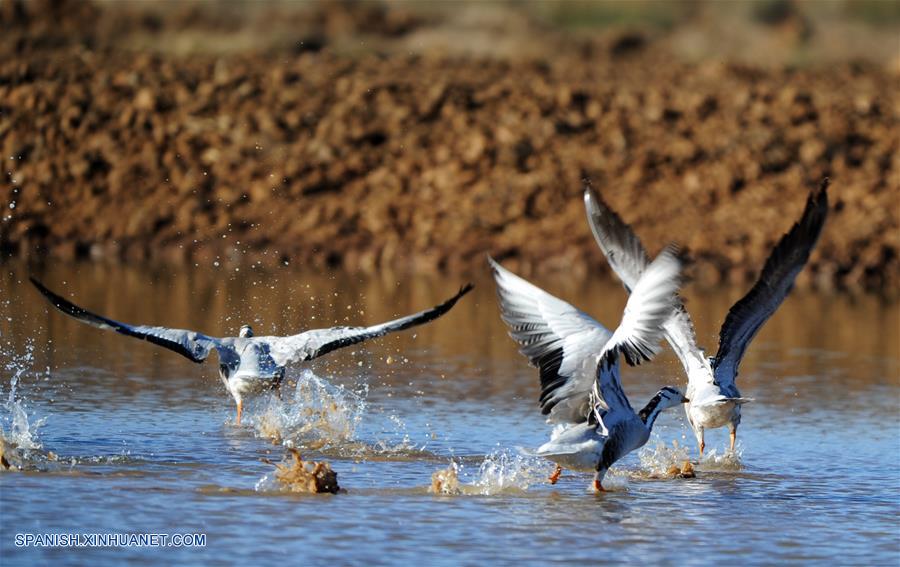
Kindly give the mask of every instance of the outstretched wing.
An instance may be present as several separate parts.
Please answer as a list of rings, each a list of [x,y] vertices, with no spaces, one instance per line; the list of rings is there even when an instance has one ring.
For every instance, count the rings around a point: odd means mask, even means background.
[[[805,265],[826,221],[828,209],[827,189],[830,181],[826,178],[817,189],[809,194],[804,211],[801,217],[776,245],[768,259],[758,280],[748,293],[731,308],[721,328],[718,351],[713,362],[716,381],[723,386],[734,383],[740,362],[749,343],[764,323],[777,309],[791,290],[797,275]]]
[[[507,270],[488,257],[497,286],[502,319],[510,327],[510,336],[520,345],[520,351],[540,372],[541,391],[540,400],[542,412],[553,423],[580,423],[587,419],[592,409],[590,397],[593,384],[597,357],[611,335],[610,331],[588,315],[569,304],[553,296]]]
[[[598,245],[606,257],[610,266],[629,291],[633,288],[649,263],[647,254],[641,242],[628,224],[624,223],[621,219],[592,188],[586,187],[584,195],[585,206],[590,227]],[[680,360],[690,381],[700,380],[711,383],[714,377],[707,358],[702,349],[698,347],[693,323],[680,298],[676,297],[676,305],[673,315],[664,325],[665,337]]]
[[[197,363],[203,362],[208,356],[212,349],[222,346],[219,339],[213,338],[194,331],[152,326],[135,326],[109,319],[91,312],[72,303],[43,286],[39,281],[32,277],[30,281],[55,307],[64,313],[82,322],[101,329],[112,330],[125,335],[148,341],[178,353]]]
[[[676,302],[675,298],[680,282],[681,262],[674,247],[670,246],[664,250],[647,268],[637,282],[627,302],[621,322],[605,346],[596,369],[595,395],[612,411],[619,409],[633,410],[622,390],[619,374],[618,355],[622,355],[629,364],[634,365],[650,360],[659,350],[659,342],[663,336],[662,325],[672,314]]]
[[[680,285],[680,272],[682,263],[674,246],[669,246],[661,252],[642,274],[627,301],[622,319],[604,350],[618,349],[629,364],[636,365],[643,361],[649,361],[659,350],[659,341],[663,335],[662,325],[673,313],[676,303],[676,293]]]
[[[459,299],[474,287],[468,283],[454,296],[440,305],[408,316],[370,327],[337,327],[325,329],[310,330],[296,335],[285,337],[260,337],[256,340],[268,343],[270,347],[270,353],[274,361],[281,366],[295,362],[311,360],[335,350],[394,332],[400,331],[435,320],[449,311]]]
[[[604,202],[597,192],[590,187],[585,187],[584,198],[586,211],[590,228],[598,245],[605,255],[610,266],[629,292],[635,287],[641,275],[650,262],[646,251],[639,239],[634,233],[630,226],[623,222],[619,216]]]

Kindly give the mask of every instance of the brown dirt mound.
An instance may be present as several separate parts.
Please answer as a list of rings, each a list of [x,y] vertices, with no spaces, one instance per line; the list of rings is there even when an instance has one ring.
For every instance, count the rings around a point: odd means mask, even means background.
[[[5,39],[0,64],[0,144],[7,178],[0,231],[0,247],[6,255],[275,264],[285,262],[373,271],[384,268],[442,271],[482,269],[486,252],[525,273],[560,269],[576,275],[606,268],[585,224],[581,193],[585,181],[597,188],[654,251],[675,239],[694,258],[693,273],[702,283],[754,279],[773,245],[801,212],[807,191],[826,175],[832,178],[832,212],[821,241],[798,285],[900,290],[900,155],[898,79],[882,66],[850,63],[825,69],[776,70],[726,63],[683,64],[640,42],[623,52],[617,43],[588,42],[549,58],[513,60],[421,55],[340,55],[329,49],[282,54],[172,55],[127,53],[106,46],[98,37],[64,42],[24,16],[11,13],[6,21],[26,22],[17,40]],[[414,28],[417,20],[389,19],[396,35]],[[84,9],[72,17],[94,17]]]

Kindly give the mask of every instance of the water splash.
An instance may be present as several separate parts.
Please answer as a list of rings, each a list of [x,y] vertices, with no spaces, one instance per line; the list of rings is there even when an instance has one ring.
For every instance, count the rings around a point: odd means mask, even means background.
[[[452,460],[448,468],[438,470],[433,474],[431,492],[438,494],[451,495],[463,494],[468,495],[490,495],[521,492],[527,491],[532,485],[545,483],[552,469],[552,465],[544,459],[517,453],[504,449],[493,452],[485,457],[474,474],[467,474],[464,464]],[[464,482],[459,482],[461,476]]]
[[[43,417],[32,422],[30,420],[23,401],[16,399],[12,402],[6,402],[5,409],[7,414],[4,419],[4,423],[0,425],[0,434],[8,444],[13,444],[23,450],[39,450],[43,448],[39,438],[39,430],[46,422],[47,418]]]
[[[655,446],[646,445],[639,451],[638,455],[641,465],[641,474],[647,478],[673,478],[679,474],[685,463],[690,462],[690,450],[675,440],[670,446],[658,440]]]
[[[259,414],[253,421],[257,435],[289,448],[299,448],[316,451],[324,456],[365,460],[403,460],[417,458],[435,458],[434,454],[413,442],[404,421],[394,413],[380,411],[367,403],[368,387],[364,385],[355,391],[320,377],[306,368],[296,380],[292,395],[279,399],[274,395],[266,401]],[[363,441],[358,438],[363,435],[375,437],[373,441]],[[360,431],[364,419],[366,431]]]
[[[34,359],[34,343],[27,342],[24,353],[15,352],[7,342],[3,346],[3,353],[8,357],[3,366],[3,372],[10,375],[9,390],[2,405],[2,415],[0,415],[0,452],[2,456],[3,470],[16,470],[36,468],[39,462],[57,459],[53,453],[41,453],[42,445],[39,439],[39,430],[46,422],[46,417],[32,421],[27,410],[27,401],[19,396],[18,387],[20,379],[31,369]]]
[[[716,449],[712,449],[701,458],[698,464],[698,470],[709,472],[731,472],[743,470],[742,458],[743,450],[739,443],[733,452],[728,451],[718,454]]]
[[[503,492],[511,489],[520,490],[526,490],[533,484],[544,482],[548,475],[548,470],[549,463],[543,459],[518,454],[505,450],[492,452],[480,465],[475,486],[479,487],[481,494],[493,494]]]
[[[275,475],[275,471],[272,471],[265,474],[258,480],[254,486],[254,490],[257,492],[278,492],[281,490],[281,486]]]
[[[603,490],[607,492],[623,492],[627,491],[632,479],[640,475],[634,475],[635,471],[615,466],[608,470],[603,478]],[[588,472],[584,477],[584,491],[595,495],[594,486],[594,475]]]
[[[291,396],[283,401],[274,396],[270,398],[254,423],[258,435],[289,447],[303,447],[309,449],[317,449],[354,440],[357,428],[365,411],[367,389],[360,394],[321,378],[306,368],[296,380],[296,385]]]
[[[692,466],[687,468],[692,471],[694,464],[697,470],[708,472],[715,471],[734,471],[741,470],[741,452],[739,448],[734,452],[727,452],[721,455],[717,454],[715,449],[708,452],[698,461],[694,461],[690,458],[691,452],[689,447],[679,444],[677,440],[670,446],[658,441],[655,446],[645,446],[638,454],[641,464],[641,471],[638,476],[646,478],[672,478],[683,475],[687,464]]]
[[[377,438],[369,452],[375,457],[383,458],[396,457],[426,457],[433,454],[426,450],[426,445],[417,446],[412,440],[405,422],[396,414],[391,413],[386,416],[377,433]],[[366,417],[378,428],[377,419],[371,419],[372,415]]]

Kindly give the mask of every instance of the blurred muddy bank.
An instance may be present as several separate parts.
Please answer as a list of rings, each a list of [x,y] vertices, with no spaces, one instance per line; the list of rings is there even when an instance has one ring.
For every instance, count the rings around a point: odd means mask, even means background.
[[[372,271],[384,268],[454,272],[481,269],[487,252],[524,273],[561,270],[581,276],[607,269],[584,220],[581,189],[589,181],[632,224],[652,251],[676,239],[693,258],[692,275],[703,284],[754,279],[774,243],[800,213],[808,190],[827,174],[832,179],[832,217],[799,285],[884,290],[900,289],[900,101],[895,61],[857,60],[824,65],[756,64],[716,57],[696,61],[678,54],[680,24],[661,30],[572,34],[515,12],[505,20],[489,14],[470,26],[406,5],[323,3],[296,9],[274,2],[235,19],[235,4],[190,4],[161,13],[143,4],[3,2],[0,47],[0,147],[4,162],[0,248],[5,256],[276,265],[284,262]],[[816,42],[815,27],[790,13],[775,22],[776,40]]]

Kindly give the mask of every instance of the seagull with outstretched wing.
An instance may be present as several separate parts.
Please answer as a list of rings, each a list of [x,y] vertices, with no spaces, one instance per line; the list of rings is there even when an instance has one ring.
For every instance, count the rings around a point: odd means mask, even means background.
[[[749,343],[761,327],[776,310],[791,290],[795,279],[806,263],[826,221],[828,206],[827,190],[829,183],[827,178],[809,194],[802,216],[781,239],[768,258],[758,280],[748,293],[731,308],[720,330],[719,348],[715,357],[709,359],[698,345],[691,317],[679,299],[673,316],[664,324],[665,336],[682,364],[688,377],[687,397],[692,401],[686,405],[687,417],[697,439],[701,457],[705,448],[704,430],[728,426],[730,431],[730,450],[734,450],[737,427],[741,420],[741,405],[750,400],[742,397],[735,383],[740,362]],[[634,232],[591,188],[585,188],[584,197],[588,220],[596,240],[612,269],[630,292],[648,265],[647,254]]]
[[[549,441],[532,453],[557,463],[557,468],[550,478],[551,484],[557,481],[563,468],[595,472],[593,488],[601,492],[603,478],[611,465],[647,442],[657,415],[664,409],[688,401],[676,388],[663,387],[640,412],[636,413],[623,392],[619,374],[619,356],[633,365],[649,359],[657,352],[662,335],[661,325],[671,316],[680,279],[681,263],[673,249],[665,249],[644,271],[628,301],[619,327],[613,333],[588,315],[510,272],[489,258],[497,285],[501,314],[520,350],[539,371],[541,386],[540,405],[549,422],[556,424]]]
[[[56,308],[80,321],[90,325],[148,341],[176,352],[197,363],[203,363],[213,350],[218,353],[220,377],[237,404],[237,424],[242,420],[243,396],[277,388],[282,384],[287,364],[312,360],[337,349],[406,329],[434,320],[448,312],[460,298],[472,289],[471,283],[463,287],[456,295],[436,307],[371,327],[338,327],[310,330],[291,336],[254,336],[252,328],[248,325],[242,326],[237,337],[212,337],[193,331],[155,326],[133,325],[119,322],[93,313],[52,292],[35,279],[30,277],[31,282]]]

